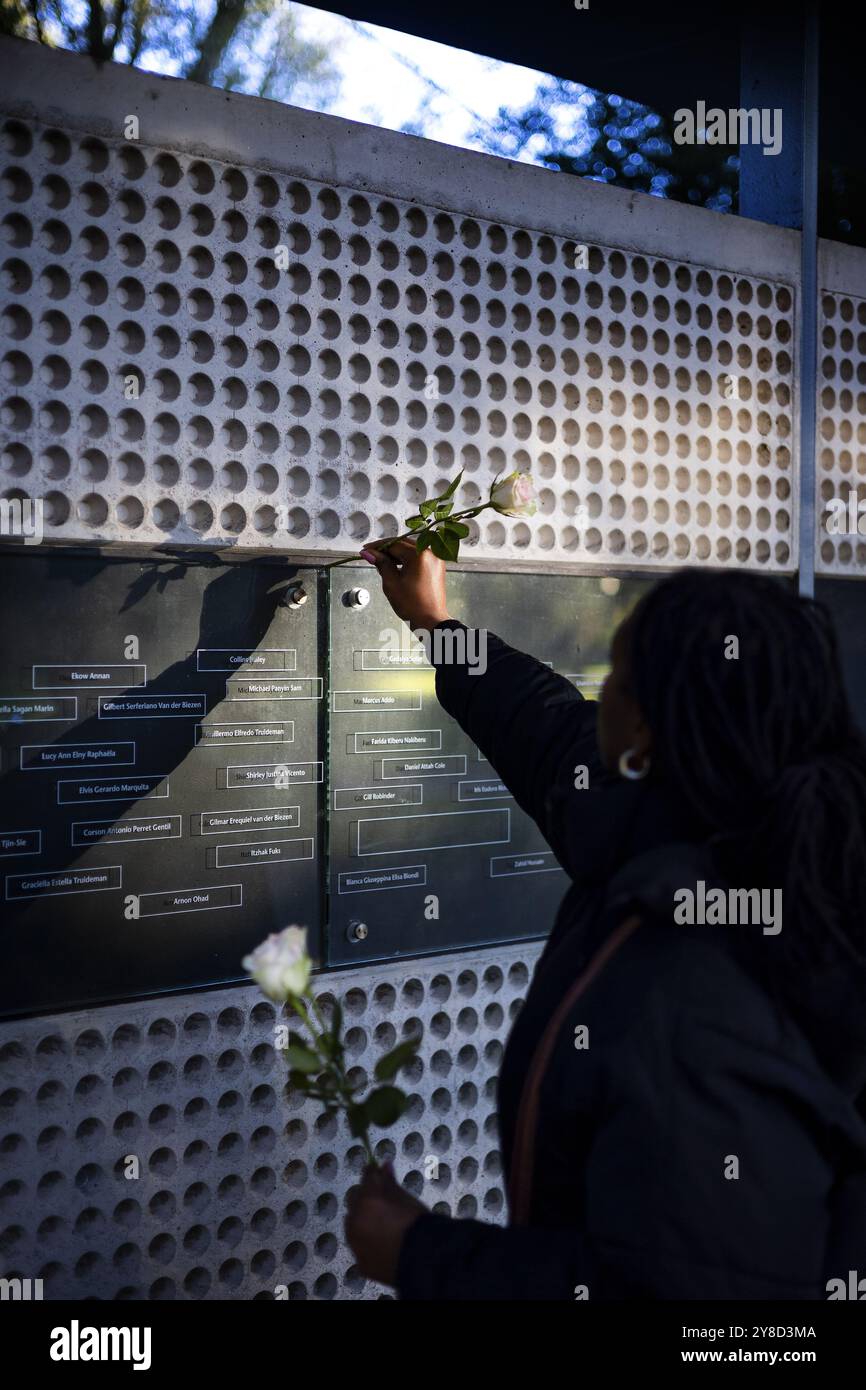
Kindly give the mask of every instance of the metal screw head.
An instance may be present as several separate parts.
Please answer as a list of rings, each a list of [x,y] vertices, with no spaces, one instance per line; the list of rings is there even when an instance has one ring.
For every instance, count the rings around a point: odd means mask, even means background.
[[[347,936],[350,941],[358,942],[363,941],[368,937],[368,928],[366,924],[358,920],[353,919],[349,924],[347,932]]]
[[[349,590],[344,599],[349,606],[360,608],[364,608],[369,604],[371,596],[369,590],[361,587]]]
[[[298,608],[304,605],[308,599],[308,593],[302,584],[296,584],[287,590],[282,600],[282,605],[291,608]]]

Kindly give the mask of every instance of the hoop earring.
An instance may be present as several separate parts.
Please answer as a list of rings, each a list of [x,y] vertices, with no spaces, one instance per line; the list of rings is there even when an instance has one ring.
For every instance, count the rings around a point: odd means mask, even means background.
[[[621,776],[628,780],[641,780],[646,777],[650,769],[650,761],[648,757],[641,767],[636,769],[631,766],[629,760],[635,750],[631,748],[621,753],[618,762],[618,769]]]

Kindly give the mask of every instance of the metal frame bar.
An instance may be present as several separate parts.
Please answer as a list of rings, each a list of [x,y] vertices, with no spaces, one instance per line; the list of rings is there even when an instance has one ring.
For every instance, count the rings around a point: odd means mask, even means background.
[[[798,512],[799,549],[798,587],[800,595],[812,597],[815,589],[817,370],[818,300],[818,215],[817,208],[819,140],[819,16],[817,6],[811,5],[804,18],[803,37],[803,153],[802,176],[803,220],[801,239],[799,418],[799,467]]]

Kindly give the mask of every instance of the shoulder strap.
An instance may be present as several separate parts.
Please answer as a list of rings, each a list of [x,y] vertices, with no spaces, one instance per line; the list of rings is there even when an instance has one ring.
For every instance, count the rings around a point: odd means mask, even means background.
[[[610,959],[640,924],[640,918],[634,915],[612,931],[595,953],[584,970],[568,990],[549,1021],[535,1051],[523,1085],[516,1123],[509,1186],[509,1204],[511,1225],[525,1225],[528,1220],[531,1202],[535,1144],[538,1120],[540,1088],[564,1020],[575,1002],[596,978]]]

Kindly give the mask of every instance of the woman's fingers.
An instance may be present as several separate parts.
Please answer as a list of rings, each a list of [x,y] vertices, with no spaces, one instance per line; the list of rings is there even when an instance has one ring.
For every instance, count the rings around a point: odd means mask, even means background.
[[[376,565],[379,569],[388,568],[396,570],[399,565],[404,565],[410,562],[413,557],[418,557],[414,542],[401,540],[390,544],[383,542],[374,542],[367,545],[361,553],[364,558],[370,557],[370,562]]]
[[[382,581],[382,591],[395,613],[413,627],[428,631],[449,616],[445,588],[445,564],[435,556],[431,549],[419,550],[414,539],[399,539],[399,541],[372,541],[359,553],[371,564],[375,564]]]
[[[363,1182],[367,1192],[386,1195],[399,1187],[392,1168],[387,1165],[381,1166],[370,1166],[365,1170]]]
[[[419,552],[413,539],[401,539],[392,543],[372,542],[361,551],[362,556],[376,567],[381,577],[384,594],[398,617],[406,621],[415,629],[430,629],[448,616],[446,598],[445,565],[428,549]]]

